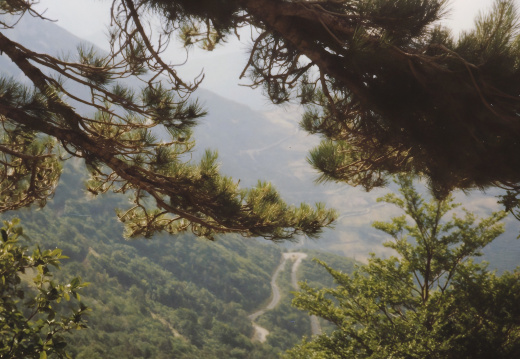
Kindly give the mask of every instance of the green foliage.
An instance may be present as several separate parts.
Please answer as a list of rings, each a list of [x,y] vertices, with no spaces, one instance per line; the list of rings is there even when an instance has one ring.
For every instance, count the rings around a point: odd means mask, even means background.
[[[465,210],[463,218],[454,213],[450,220],[441,220],[458,206],[449,198],[426,202],[414,189],[410,177],[398,177],[401,195],[390,194],[380,199],[402,209],[406,216],[393,218],[391,222],[377,222],[373,225],[393,238],[384,244],[397,252],[398,256],[385,259],[371,257],[367,265],[359,266],[352,275],[335,270],[323,262],[319,262],[335,280],[337,287],[318,289],[302,282],[302,291],[297,294],[293,304],[333,323],[336,329],[330,334],[321,335],[303,343],[287,353],[286,358],[486,358],[514,358],[520,353],[520,314],[516,302],[520,296],[519,271],[507,272],[500,276],[488,271],[485,264],[474,264],[473,257],[480,255],[483,248],[504,231],[500,221],[506,215],[502,212],[494,213],[489,217],[479,220]]]
[[[252,87],[262,87],[273,103],[285,103],[296,96],[307,109],[300,124],[307,132],[323,135],[323,143],[312,151],[308,161],[322,173],[318,181],[331,180],[361,186],[368,190],[386,185],[388,176],[404,172],[425,177],[430,187],[439,199],[456,189],[484,188],[497,186],[512,191],[502,201],[513,214],[518,214],[520,152],[518,139],[519,89],[520,68],[518,60],[520,47],[518,7],[514,0],[496,0],[491,8],[477,16],[474,28],[457,35],[439,24],[449,11],[449,2],[444,0],[402,0],[389,2],[384,0],[347,1],[327,0],[311,3],[299,1],[252,0],[192,1],[173,1],[147,0],[146,4],[153,8],[172,32],[177,32],[187,45],[201,43],[210,50],[229,33],[245,24],[254,26],[258,33],[251,50],[249,61],[242,74],[248,69]],[[210,39],[217,33],[216,41]]]
[[[149,237],[160,232],[174,234],[190,231],[198,236],[213,239],[216,234],[237,233],[247,237],[260,236],[277,241],[290,239],[299,234],[317,235],[335,219],[335,213],[321,205],[288,206],[269,184],[263,183],[252,189],[240,189],[237,182],[219,173],[216,152],[209,151],[200,163],[190,161],[189,153],[193,150],[192,129],[206,113],[198,101],[189,98],[203,79],[186,82],[177,74],[176,65],[168,64],[160,56],[173,36],[182,31],[186,44],[199,42],[208,50],[212,49],[237,22],[224,20],[238,10],[235,3],[227,1],[179,2],[148,1],[137,4],[130,0],[113,3],[108,54],[87,46],[78,46],[77,55],[60,58],[27,49],[0,32],[0,50],[31,82],[30,88],[5,74],[0,75],[0,113],[2,117],[0,159],[4,165],[0,170],[0,199],[5,199],[0,211],[12,210],[37,203],[43,206],[54,193],[60,173],[61,162],[72,157],[83,158],[90,173],[87,189],[94,195],[109,192],[130,194],[131,204],[118,213],[128,235]],[[45,19],[33,8],[34,2],[23,2],[23,7],[15,1],[4,3],[0,11],[8,16],[0,20],[0,29],[17,27],[17,19],[26,14]],[[166,19],[161,34],[157,39],[149,33],[147,21],[158,13]],[[56,52],[67,53],[70,49],[56,48]]]
[[[0,150],[7,158],[9,172],[19,168],[26,176],[44,165],[44,188],[19,186],[20,195],[12,197],[11,209],[35,202],[43,203],[52,193],[58,174],[58,150],[86,159],[92,177],[88,187],[94,195],[108,191],[131,194],[132,205],[120,213],[130,235],[147,237],[157,232],[179,233],[188,230],[204,238],[227,232],[285,241],[301,233],[315,237],[336,218],[334,213],[321,206],[290,207],[279,197],[271,196],[272,190],[264,184],[250,190],[238,190],[238,183],[211,170],[203,175],[203,163],[188,162],[186,154],[192,150],[191,129],[206,112],[191,96],[203,79],[202,74],[191,82],[182,80],[174,64],[168,64],[161,56],[172,38],[180,38],[188,48],[195,43],[210,51],[244,26],[252,26],[256,35],[247,66],[252,87],[263,86],[273,103],[282,103],[298,96],[307,109],[301,127],[323,136],[325,142],[311,153],[310,162],[323,173],[322,178],[370,188],[385,185],[388,174],[407,173],[424,176],[438,199],[455,190],[501,186],[518,193],[520,163],[518,133],[520,77],[518,15],[514,0],[496,0],[494,6],[476,19],[474,29],[456,37],[437,23],[447,14],[446,0],[357,0],[328,0],[313,2],[270,0],[143,0],[119,0],[112,5],[108,55],[99,55],[92,49],[79,47],[78,57],[67,60],[29,50],[0,33],[0,48],[35,86],[29,90],[14,80],[0,82],[0,111],[7,125],[1,134],[22,127],[37,138],[51,136],[44,158],[18,143],[9,143]],[[27,13],[38,16],[32,2],[3,1],[1,11],[13,21],[0,20],[1,28],[16,27],[16,18]],[[65,101],[72,98],[89,109],[80,113]],[[123,83],[130,78],[144,87],[128,90]],[[170,135],[162,141],[154,138],[152,128]],[[151,36],[154,25],[160,25],[159,36]],[[5,178],[6,183],[21,182],[19,178]],[[21,94],[32,101],[14,101]],[[21,168],[16,162],[27,159]],[[30,178],[30,184],[41,183]],[[81,90],[89,90],[86,98]]]
[[[296,16],[297,2],[274,2],[279,14],[276,18],[267,14],[274,9],[256,11],[268,24],[256,41],[253,56],[254,84],[267,83],[273,90],[273,102],[279,101],[278,93],[285,93],[286,100],[297,82],[299,90],[297,95],[307,108],[301,125],[308,132],[322,134],[324,143],[311,152],[310,161],[322,174],[321,180],[333,180],[361,186],[368,190],[386,184],[387,175],[404,172],[426,176],[439,198],[455,188],[480,188],[497,185],[515,189],[519,177],[515,169],[519,160],[515,127],[518,120],[518,77],[520,73],[517,59],[520,53],[517,8],[513,0],[497,0],[489,11],[482,12],[475,22],[474,30],[464,32],[457,38],[437,23],[447,13],[447,2],[442,0],[366,1],[324,1],[317,5],[309,5]],[[295,65],[305,55],[311,62],[309,67],[300,69]],[[305,15],[306,11],[320,14],[319,20],[313,21]]]
[[[195,358],[276,358],[282,350],[296,344],[298,337],[294,335],[291,342],[260,343],[251,341],[253,330],[248,315],[262,305],[270,296],[270,278],[281,257],[281,249],[252,239],[245,239],[238,236],[221,236],[212,243],[188,234],[171,237],[155,236],[153,240],[128,241],[121,237],[122,226],[112,214],[112,207],[123,205],[123,198],[110,194],[92,200],[77,190],[77,184],[85,179],[79,163],[74,166],[67,164],[62,175],[57,195],[43,210],[33,211],[22,210],[12,214],[23,218],[26,234],[32,238],[45,237],[45,247],[60,247],[69,258],[62,261],[63,269],[53,274],[56,281],[62,282],[65,275],[81,276],[92,284],[83,290],[81,299],[92,309],[88,317],[88,330],[66,335],[68,353],[74,358]],[[306,314],[296,313],[302,318]]]
[[[300,281],[304,281],[309,285],[316,288],[332,287],[335,283],[329,274],[318,262],[324,262],[339,271],[346,273],[352,273],[359,262],[351,258],[348,258],[334,254],[315,250],[302,250],[308,254],[308,259],[301,262],[298,274],[298,278]]]
[[[48,250],[41,250],[38,245],[32,252],[28,254],[28,247],[22,245],[19,238],[23,233],[22,227],[18,226],[20,221],[14,218],[11,222],[5,221],[1,230],[2,238],[0,245],[0,319],[0,358],[26,358],[45,359],[49,354],[59,358],[71,358],[67,353],[67,341],[64,337],[64,333],[85,328],[86,324],[84,317],[88,309],[80,300],[78,290],[86,286],[79,277],[75,277],[67,284],[60,284],[53,279],[52,267],[60,270],[60,260],[65,259],[60,249]],[[71,301],[71,298],[78,303],[78,308],[71,307],[65,310],[62,300]]]
[[[269,331],[267,338],[267,343],[273,347],[280,348],[286,350],[295,346],[303,337],[311,337],[311,325],[309,316],[291,305],[292,293],[297,289],[293,287],[292,278],[292,267],[294,262],[287,260],[285,267],[278,276],[277,283],[280,289],[281,298],[279,304],[273,309],[267,311],[255,320],[258,324]],[[330,277],[329,273],[313,261],[306,259],[300,262],[296,276],[310,284],[320,287],[327,287],[333,285],[333,281]],[[348,273],[353,271],[355,261],[350,259],[327,253],[316,251],[311,251],[303,250],[303,252],[308,252],[310,257],[317,257],[328,261],[337,265]],[[322,330],[329,331],[329,326],[324,321],[320,325]]]
[[[61,168],[59,161],[54,157],[56,142],[47,136],[41,136],[35,131],[29,130],[23,126],[10,124],[4,124],[0,130],[0,160],[4,164],[0,170],[0,174],[3,179],[0,183],[0,212],[14,209],[35,203],[42,207],[46,204],[47,198],[53,194],[58,181]],[[0,99],[2,104],[17,107],[21,106],[26,107],[30,111],[40,111],[42,107],[42,95],[16,83],[13,79],[0,78]]]

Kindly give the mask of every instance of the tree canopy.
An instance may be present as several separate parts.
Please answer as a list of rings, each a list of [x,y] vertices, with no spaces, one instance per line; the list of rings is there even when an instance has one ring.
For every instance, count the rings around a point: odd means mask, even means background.
[[[405,172],[421,175],[428,179],[431,188],[440,199],[454,189],[484,188],[497,185],[510,191],[502,202],[514,213],[519,204],[519,90],[519,26],[517,9],[513,0],[496,0],[492,8],[477,16],[474,29],[457,35],[438,24],[449,10],[446,0],[326,0],[318,1],[296,0],[235,0],[218,2],[218,9],[214,9],[205,1],[144,1],[165,17],[167,23],[173,24],[178,20],[180,30],[187,44],[201,42],[203,47],[209,48],[241,26],[252,26],[256,29],[248,67],[252,86],[263,86],[273,103],[282,103],[296,96],[307,109],[301,124],[308,132],[321,134],[324,139],[321,145],[312,151],[309,161],[322,173],[321,180],[333,180],[361,186],[368,190],[385,184],[388,175]]]
[[[38,246],[28,253],[28,248],[20,243],[20,238],[23,234],[23,229],[19,225],[19,220],[15,219],[11,221],[4,221],[1,229],[0,254],[0,316],[2,320],[0,324],[0,358],[10,359],[19,358],[46,359],[48,354],[58,358],[69,358],[66,350],[67,342],[62,335],[73,330],[79,330],[87,327],[84,317],[88,309],[80,300],[78,291],[87,285],[78,277],[73,278],[70,283],[62,284],[55,281],[51,267],[60,269],[60,260],[67,257],[63,256],[60,249],[48,250],[41,250]],[[69,305],[70,313],[66,313],[64,303],[59,304],[62,300],[69,301],[73,298],[75,308]]]
[[[400,177],[401,197],[391,193],[380,200],[397,205],[405,214],[388,222],[376,222],[373,226],[392,237],[384,244],[398,254],[386,259],[371,257],[366,265],[360,265],[352,275],[340,272],[321,262],[337,283],[337,287],[318,289],[301,282],[302,291],[296,294],[293,304],[333,323],[335,328],[332,333],[314,337],[289,351],[286,358],[516,358],[520,353],[520,312],[517,305],[520,295],[519,271],[499,275],[486,269],[486,264],[474,262],[474,257],[480,255],[483,248],[504,231],[500,220],[506,216],[504,212],[493,213],[490,217],[479,220],[467,210],[462,217],[454,214],[450,220],[444,218],[457,207],[451,197],[426,202],[413,187],[410,178]]]
[[[61,58],[35,52],[9,39],[4,33],[0,33],[0,48],[31,82],[30,87],[4,75],[0,81],[0,114],[2,123],[0,148],[1,160],[0,210],[5,211],[36,203],[43,205],[53,193],[59,178],[61,162],[70,157],[83,158],[91,173],[87,189],[94,194],[112,191],[131,194],[132,208],[119,211],[118,216],[126,225],[128,236],[149,236],[158,231],[176,232],[190,230],[198,235],[210,237],[216,233],[238,233],[248,236],[261,236],[274,240],[290,239],[296,234],[316,235],[335,218],[335,213],[318,203],[314,209],[304,203],[299,207],[287,205],[269,183],[261,183],[249,190],[240,189],[237,182],[219,174],[216,153],[208,151],[198,163],[185,160],[194,145],[190,129],[206,113],[190,95],[199,86],[200,80],[189,83],[182,80],[173,66],[164,62],[160,55],[176,26],[166,22],[165,35],[155,44],[142,23],[145,11],[153,11],[153,4],[116,1],[113,5],[113,25],[109,38],[111,50],[108,54],[97,54],[93,48],[80,47],[75,57]],[[0,24],[4,29],[15,27],[20,16],[44,17],[33,9],[34,1],[11,0],[0,2]],[[157,130],[169,135],[169,140],[159,140]],[[74,108],[78,105],[89,108],[90,112],[79,112]],[[129,85],[128,78],[138,83],[139,87]],[[182,17],[183,24],[190,19]]]
[[[307,205],[297,208],[287,206],[269,185],[263,183],[251,190],[239,190],[236,182],[218,174],[215,155],[209,152],[198,164],[181,160],[193,145],[189,130],[205,113],[198,103],[189,98],[204,76],[188,81],[182,78],[182,69],[166,62],[161,55],[172,39],[180,38],[187,47],[197,44],[209,51],[242,28],[250,26],[253,40],[249,61],[242,74],[250,78],[252,86],[262,86],[273,103],[282,103],[296,97],[307,109],[301,127],[325,137],[323,143],[310,154],[310,162],[323,173],[321,179],[341,181],[369,189],[386,184],[387,175],[404,172],[425,176],[439,199],[455,188],[467,189],[500,186],[511,191],[502,201],[513,213],[520,204],[518,97],[520,88],[518,15],[513,0],[497,0],[493,8],[477,17],[474,30],[455,36],[437,23],[447,12],[446,0],[313,0],[112,0],[109,54],[97,54],[93,49],[81,48],[75,58],[62,58],[36,53],[0,34],[0,48],[34,85],[28,88],[7,77],[0,82],[0,111],[3,121],[2,139],[3,171],[2,194],[6,208],[17,208],[37,201],[42,205],[55,189],[61,159],[67,156],[84,158],[92,173],[89,189],[95,194],[112,190],[132,193],[134,206],[118,215],[126,222],[129,235],[148,235],[163,230],[173,233],[188,229],[203,236],[227,231],[282,240],[300,232],[312,236],[333,220],[334,214],[320,205],[313,210]],[[19,15],[39,16],[30,0],[4,0],[0,6],[3,28],[13,27]],[[152,130],[155,126],[167,129],[170,141],[159,141]],[[90,107],[92,114],[79,113],[71,106],[71,100]],[[134,89],[122,80],[129,78],[140,79],[141,89]],[[81,96],[70,83],[83,89],[89,96]],[[154,36],[151,29],[159,23],[161,28]]]
[[[518,57],[519,53],[518,16],[514,1],[498,0],[489,11],[482,12],[476,20],[474,30],[462,33],[457,37],[437,23],[449,11],[445,0],[406,0],[390,2],[384,0],[328,1],[235,0],[214,2],[202,1],[154,1],[141,2],[163,16],[165,21],[180,30],[187,44],[200,43],[208,49],[239,27],[253,25],[257,31],[248,65],[253,86],[264,86],[269,97],[276,103],[287,101],[294,94],[310,109],[301,123],[308,131],[321,134],[328,139],[311,157],[313,162],[327,177],[371,188],[382,184],[385,175],[402,171],[419,173],[428,177],[433,188],[443,195],[453,188],[483,187],[498,184],[513,187],[518,182],[516,149],[518,132]]]

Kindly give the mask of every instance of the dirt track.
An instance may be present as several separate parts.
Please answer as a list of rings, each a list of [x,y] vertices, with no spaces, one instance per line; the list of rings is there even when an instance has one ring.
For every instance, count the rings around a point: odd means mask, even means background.
[[[253,340],[261,342],[265,342],[269,331],[255,323],[256,319],[267,311],[273,309],[277,306],[281,299],[280,289],[277,283],[277,280],[280,273],[285,267],[286,261],[289,259],[294,262],[292,267],[291,276],[291,284],[297,291],[299,288],[297,281],[297,271],[301,261],[307,257],[307,253],[297,252],[290,252],[288,253],[284,253],[281,262],[276,269],[271,279],[272,297],[270,302],[264,307],[248,316],[248,317],[252,322],[254,329]],[[321,328],[318,320],[315,316],[311,316],[311,331],[313,335],[317,334],[321,334]]]

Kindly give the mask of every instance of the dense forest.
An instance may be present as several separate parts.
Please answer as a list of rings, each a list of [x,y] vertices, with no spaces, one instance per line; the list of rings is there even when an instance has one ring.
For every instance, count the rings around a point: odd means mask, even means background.
[[[75,358],[275,358],[432,358],[520,358],[520,268],[508,272],[519,260],[514,255],[501,259],[499,271],[479,260],[487,246],[506,231],[507,212],[520,221],[520,61],[520,17],[515,0],[495,0],[492,7],[476,16],[474,29],[456,35],[442,26],[447,0],[320,0],[111,0],[107,53],[83,43],[73,56],[44,42],[38,31],[27,48],[12,30],[26,16],[48,21],[34,0],[0,0],[0,56],[8,63],[0,78],[0,209],[4,225],[0,230],[0,358],[67,358],[64,347]],[[303,238],[313,240],[325,235],[341,218],[371,213],[370,220],[378,219],[371,206],[342,215],[323,202],[308,203],[303,195],[289,202],[268,179],[249,185],[220,171],[217,150],[206,150],[194,159],[194,127],[210,111],[195,98],[205,74],[188,81],[180,71],[183,61],[170,63],[164,53],[171,42],[181,40],[184,51],[196,45],[210,52],[244,29],[250,30],[251,50],[240,75],[277,105],[297,102],[303,111],[299,127],[322,140],[310,153],[306,161],[320,173],[317,182],[337,182],[369,190],[388,186],[392,179],[399,189],[376,200],[396,207],[389,222],[372,222],[386,251],[371,255],[364,264],[315,252],[287,254],[289,247],[272,244]],[[489,190],[498,202],[466,210],[454,198],[454,191]],[[372,247],[360,231],[357,235],[367,249]],[[251,158],[277,142],[248,153]]]
[[[125,240],[122,235],[122,225],[113,214],[113,208],[124,204],[120,198],[110,195],[93,199],[76,186],[86,179],[80,162],[65,167],[56,196],[42,209],[25,209],[4,214],[3,219],[20,218],[29,246],[39,245],[43,249],[61,248],[68,259],[62,260],[62,269],[54,274],[59,282],[77,275],[90,284],[81,291],[82,300],[91,310],[86,318],[89,328],[69,334],[68,351],[76,358],[267,358],[274,358],[300,341],[302,336],[310,336],[310,326],[307,314],[291,307],[290,270],[285,270],[278,281],[284,292],[282,302],[275,310],[267,312],[258,319],[259,323],[270,331],[266,343],[252,342],[253,327],[247,316],[268,301],[271,294],[270,282],[272,273],[279,263],[284,247],[228,234],[213,242],[187,234],[173,236],[158,236],[152,239]],[[315,256],[346,269],[352,268],[352,262],[330,254],[313,251],[300,267],[299,278],[313,284],[332,285],[332,279],[309,259]]]

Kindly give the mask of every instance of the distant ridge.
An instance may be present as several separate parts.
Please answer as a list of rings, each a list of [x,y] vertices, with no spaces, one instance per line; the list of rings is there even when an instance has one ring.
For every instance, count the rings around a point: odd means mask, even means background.
[[[359,259],[367,258],[370,251],[378,255],[392,255],[391,251],[381,246],[382,242],[387,239],[369,225],[376,220],[387,220],[392,215],[399,214],[388,206],[376,206],[376,199],[390,189],[375,190],[367,194],[360,189],[336,184],[315,185],[313,181],[317,175],[306,162],[307,151],[317,143],[317,137],[308,135],[298,129],[299,109],[284,107],[268,112],[256,111],[248,106],[200,87],[194,95],[205,107],[209,113],[194,130],[194,137],[197,142],[195,150],[191,156],[195,161],[205,149],[218,150],[222,172],[240,181],[242,187],[254,186],[257,180],[271,181],[287,201],[296,205],[302,202],[312,203],[321,201],[338,210],[342,218],[337,222],[335,230],[327,230],[319,241],[302,240],[302,245],[307,248],[326,250]],[[79,44],[89,42],[74,35],[62,28],[57,23],[25,16],[13,30],[1,30],[7,36],[34,51],[48,53],[52,55],[74,53]],[[491,266],[503,269],[517,266],[520,243],[516,240],[518,221],[507,221],[507,232],[486,248],[484,259],[491,260]],[[482,214],[493,210],[493,199],[476,191],[471,197],[458,196],[458,200],[471,211],[476,210]],[[0,55],[0,70],[3,74],[16,77],[22,76],[20,70],[4,55]]]

